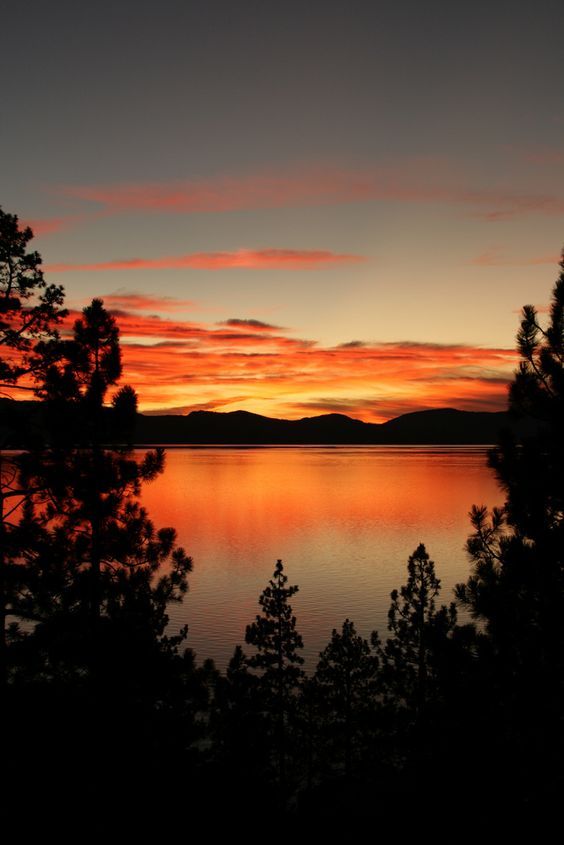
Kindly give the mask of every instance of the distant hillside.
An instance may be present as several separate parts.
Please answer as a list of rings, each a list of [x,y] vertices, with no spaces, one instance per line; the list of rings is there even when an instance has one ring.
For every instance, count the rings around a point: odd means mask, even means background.
[[[354,443],[371,442],[373,426],[342,415],[332,414],[298,420],[275,419],[242,411],[226,413],[195,411],[184,417],[139,415],[135,438],[138,443],[160,442],[164,443],[271,444]]]
[[[503,428],[511,428],[524,436],[531,428],[531,422],[516,421],[506,412],[493,413],[460,411],[452,409],[438,409],[407,414],[382,424],[365,423],[340,414],[331,414],[294,420],[274,419],[242,411],[227,413],[196,411],[184,417],[172,416],[139,416],[135,440],[139,444],[159,443],[182,444],[406,444],[494,444]]]
[[[275,419],[242,411],[226,413],[195,411],[185,416],[171,415],[139,415],[133,441],[138,445],[161,444],[260,444],[264,445],[335,444],[401,445],[420,444],[492,444],[496,442],[502,429],[512,429],[520,436],[525,436],[534,430],[534,423],[528,420],[516,420],[505,412],[494,413],[461,411],[453,409],[437,409],[406,414],[382,424],[367,423],[339,414],[330,414],[294,420]],[[42,429],[42,403],[32,401],[20,402],[0,398],[0,443],[5,448],[19,446],[17,431],[24,428],[31,429],[39,436]]]

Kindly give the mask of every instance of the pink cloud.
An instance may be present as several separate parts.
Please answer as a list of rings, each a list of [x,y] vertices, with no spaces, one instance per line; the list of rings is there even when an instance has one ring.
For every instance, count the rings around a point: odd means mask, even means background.
[[[155,259],[137,258],[91,263],[56,263],[47,265],[45,269],[54,273],[73,271],[109,271],[150,269],[154,270],[175,269],[197,269],[214,270],[238,268],[255,269],[311,269],[321,266],[357,263],[367,260],[363,255],[341,254],[325,250],[301,250],[268,248],[259,250],[241,249],[231,252],[193,253],[184,255],[164,257]]]
[[[550,254],[525,258],[516,258],[506,257],[500,247],[490,247],[482,253],[474,257],[467,263],[470,265],[487,267],[508,266],[523,267],[550,264],[551,265],[558,265],[560,260],[560,256],[556,254]]]
[[[174,183],[149,183],[114,185],[96,187],[88,186],[66,187],[59,190],[64,195],[96,203],[105,207],[108,212],[139,211],[155,211],[179,213],[208,212],[221,212],[255,208],[272,208],[370,199],[374,191],[373,176],[361,173],[351,173],[334,169],[317,168],[301,168],[287,173],[263,172],[240,177],[217,177],[199,181],[181,181]]]
[[[98,204],[103,214],[131,212],[187,213],[228,212],[238,210],[327,205],[373,201],[452,204],[473,209],[473,215],[492,221],[533,214],[564,216],[564,198],[551,194],[520,194],[512,190],[494,189],[471,190],[453,178],[445,164],[415,160],[384,167],[356,170],[339,167],[302,167],[284,172],[264,171],[239,177],[212,177],[206,180],[156,183],[121,184],[101,186],[69,186],[58,189],[64,196]]]
[[[167,312],[182,311],[196,306],[195,302],[191,300],[185,300],[167,296],[162,297],[125,291],[117,291],[111,294],[107,294],[103,296],[106,307],[114,309],[118,309],[138,311],[150,311]]]
[[[68,229],[80,221],[81,218],[69,216],[61,217],[37,218],[20,220],[20,224],[23,228],[29,226],[32,230],[35,236],[41,236]]]
[[[494,194],[490,196],[491,204],[498,207],[474,212],[472,216],[484,219],[492,222],[511,219],[520,216],[526,216],[532,214],[538,214],[557,217],[564,215],[564,200],[551,195],[522,195]],[[488,195],[484,193],[476,196],[474,200],[469,200],[469,204],[488,204],[486,199]],[[462,196],[460,201],[464,202]]]

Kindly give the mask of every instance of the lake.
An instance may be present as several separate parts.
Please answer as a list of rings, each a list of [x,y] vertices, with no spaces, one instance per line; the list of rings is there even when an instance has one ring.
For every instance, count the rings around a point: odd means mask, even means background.
[[[258,598],[273,572],[277,559],[281,558],[290,583],[300,586],[291,603],[304,641],[306,666],[312,668],[334,629],[348,617],[365,637],[375,628],[385,637],[391,590],[405,584],[407,558],[423,542],[442,582],[442,602],[452,600],[452,586],[468,577],[470,564],[464,546],[471,529],[468,513],[473,504],[500,505],[504,497],[486,463],[486,450],[482,447],[324,447],[168,448],[165,473],[143,489],[143,502],[157,527],[174,526],[179,540],[195,563],[184,604],[171,607],[171,629],[189,624],[188,645],[195,650],[200,661],[209,656],[223,669],[237,643],[244,643],[245,627],[259,611]]]

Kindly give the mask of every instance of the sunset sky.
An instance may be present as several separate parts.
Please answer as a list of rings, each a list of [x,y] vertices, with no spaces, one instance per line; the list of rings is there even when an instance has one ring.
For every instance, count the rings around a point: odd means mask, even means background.
[[[139,393],[141,410],[184,413],[197,408],[249,411],[292,418],[334,411],[377,422],[411,410],[445,406],[490,411],[505,407],[507,381],[515,366],[514,339],[522,304],[547,305],[564,239],[564,6],[561,1],[468,3],[361,0],[243,0],[74,2],[30,0],[3,8],[0,204],[33,227],[49,281],[65,285],[68,306],[75,312],[97,295],[115,312],[122,334],[124,377]]]

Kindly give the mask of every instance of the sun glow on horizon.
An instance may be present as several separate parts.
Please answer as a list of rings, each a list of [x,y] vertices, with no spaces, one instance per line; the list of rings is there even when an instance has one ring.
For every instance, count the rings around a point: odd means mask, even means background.
[[[284,329],[258,320],[234,319],[208,323],[147,314],[133,308],[114,311],[121,332],[124,369],[122,383],[132,383],[138,392],[141,411],[184,414],[194,410],[245,410],[267,416],[294,419],[326,413],[342,413],[369,422],[381,422],[409,411],[452,406],[464,410],[503,410],[506,406],[506,392],[516,361],[516,353],[510,349],[453,344],[353,342],[327,347],[314,340],[293,337]],[[128,305],[123,295],[120,304]]]

